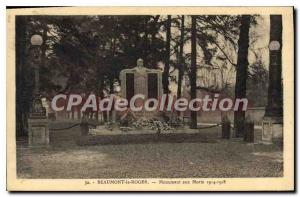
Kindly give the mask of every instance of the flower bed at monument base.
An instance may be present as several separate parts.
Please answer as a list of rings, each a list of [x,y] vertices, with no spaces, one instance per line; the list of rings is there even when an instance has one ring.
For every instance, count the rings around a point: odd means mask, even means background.
[[[161,142],[176,143],[197,142],[208,143],[213,143],[217,142],[216,139],[213,139],[206,136],[201,133],[182,133],[177,132],[179,133],[162,133],[158,134],[154,133],[144,134],[123,134],[101,135],[94,135],[80,136],[77,141],[77,144],[81,146],[98,145],[121,144],[126,144],[133,143],[131,144],[152,143],[157,143]]]

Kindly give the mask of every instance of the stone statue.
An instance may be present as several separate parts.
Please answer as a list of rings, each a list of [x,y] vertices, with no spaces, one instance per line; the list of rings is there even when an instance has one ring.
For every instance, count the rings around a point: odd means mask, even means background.
[[[144,67],[144,63],[143,59],[139,58],[137,61],[137,67],[140,68]]]
[[[143,59],[139,58],[137,61],[137,66],[135,68],[136,72],[141,75],[145,75],[147,71],[147,68],[144,67],[144,63]]]

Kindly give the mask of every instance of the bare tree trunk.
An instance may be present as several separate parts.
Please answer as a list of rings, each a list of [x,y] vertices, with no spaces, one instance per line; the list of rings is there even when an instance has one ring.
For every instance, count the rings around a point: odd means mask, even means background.
[[[249,36],[250,20],[250,15],[243,15],[241,20],[240,33],[238,43],[238,56],[236,72],[235,98],[235,99],[242,98],[246,98],[246,89],[247,71],[249,62],[248,61]],[[236,137],[241,137],[244,135],[245,115],[245,111],[242,111],[242,106],[239,106],[238,110],[234,112],[234,121],[235,133]]]
[[[156,29],[157,23],[160,17],[160,15],[156,15],[154,19],[152,30],[153,29],[152,33],[151,31],[151,37],[150,52],[151,56],[150,56],[151,58],[150,59],[151,63],[150,68],[158,68],[156,67],[157,59],[153,57],[155,57],[154,52],[155,51],[154,47],[155,49],[154,45],[156,37],[155,38],[157,31],[156,33]]]
[[[177,98],[181,98],[182,80],[184,69],[183,53],[184,39],[184,15],[182,15],[181,22],[181,30],[180,41],[179,58],[179,63],[178,68],[179,72],[178,77],[178,83],[177,94]]]
[[[196,98],[196,86],[197,68],[197,62],[196,55],[197,57],[196,44],[197,40],[196,39],[196,16],[192,16],[191,36],[191,65],[190,76],[191,94],[191,100]],[[191,111],[191,121],[190,128],[197,128],[197,112],[195,111]]]
[[[163,82],[163,90],[164,94],[168,94],[169,92],[169,73],[170,54],[170,50],[171,34],[171,15],[168,15],[168,17],[166,23],[166,48],[165,65],[163,75],[162,84]]]
[[[102,79],[98,79],[97,86],[95,87],[97,87],[95,91],[97,100],[99,100],[100,97],[102,99],[101,95],[102,89],[101,90],[102,86]],[[97,110],[95,114],[95,118],[98,122],[99,117],[98,115],[100,110],[99,108],[99,104],[97,101]]]
[[[26,88],[26,79],[25,81],[26,72],[25,74],[26,64],[26,17],[22,16],[16,16],[16,133],[17,137],[27,135],[27,131],[28,127],[27,122],[27,118],[29,110],[29,106],[28,101],[31,99],[28,99],[28,88]]]

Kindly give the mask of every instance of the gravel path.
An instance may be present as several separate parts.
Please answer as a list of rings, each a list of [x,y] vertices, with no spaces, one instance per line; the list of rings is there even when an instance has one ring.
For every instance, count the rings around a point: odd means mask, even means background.
[[[239,139],[223,140],[216,136],[216,141],[213,143],[165,143],[143,144],[110,145],[102,146],[78,146],[70,141],[67,143],[58,141],[47,148],[29,148],[24,145],[18,145],[17,152],[17,167],[18,177],[23,178],[129,178],[184,178],[195,177],[199,178],[210,177],[277,177],[283,175],[283,167],[282,152],[280,148],[274,145],[246,144]]]

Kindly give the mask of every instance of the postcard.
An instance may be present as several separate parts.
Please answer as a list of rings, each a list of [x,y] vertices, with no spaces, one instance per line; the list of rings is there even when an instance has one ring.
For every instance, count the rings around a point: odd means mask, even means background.
[[[294,7],[41,7],[37,8],[7,8],[7,191],[294,191],[294,146]]]

